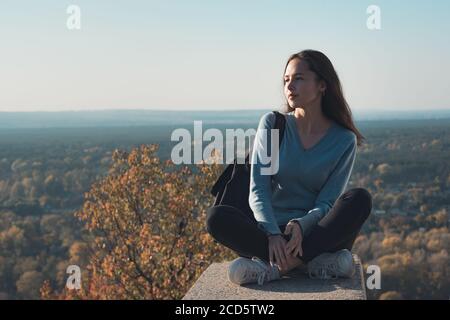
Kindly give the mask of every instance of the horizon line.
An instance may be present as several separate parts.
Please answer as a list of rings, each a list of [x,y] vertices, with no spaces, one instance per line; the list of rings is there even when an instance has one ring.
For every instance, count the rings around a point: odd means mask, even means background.
[[[236,109],[232,108],[222,109],[219,110],[215,109],[209,109],[205,108],[199,109],[174,109],[152,108],[125,109],[115,108],[93,109],[82,109],[60,110],[25,110],[23,111],[19,110],[15,111],[7,110],[0,110],[0,113],[59,113],[82,112],[97,112],[120,111],[155,111],[178,112],[189,112],[193,111],[216,112],[246,111],[276,110],[280,110],[275,108],[248,108],[244,109],[236,107]],[[363,112],[386,112],[390,113],[395,112],[424,112],[424,113],[432,111],[450,111],[450,107],[445,108],[437,108],[429,109],[431,108],[403,109],[399,110],[385,109],[351,109],[352,113]]]

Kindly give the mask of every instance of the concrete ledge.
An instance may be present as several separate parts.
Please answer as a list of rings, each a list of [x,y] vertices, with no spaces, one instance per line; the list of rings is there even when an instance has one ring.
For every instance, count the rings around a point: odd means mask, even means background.
[[[214,263],[210,265],[181,300],[254,300],[353,300],[366,300],[365,282],[360,260],[358,256],[353,254],[356,271],[354,277],[350,279],[342,278],[331,280],[324,280],[310,279],[305,271],[305,267],[301,267],[292,271],[279,280],[265,283],[261,286],[255,283],[239,286],[230,282],[227,277],[227,269],[230,261],[221,263]]]

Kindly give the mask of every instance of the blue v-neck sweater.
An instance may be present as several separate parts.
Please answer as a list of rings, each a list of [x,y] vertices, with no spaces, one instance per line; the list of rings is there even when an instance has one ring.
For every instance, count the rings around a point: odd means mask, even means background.
[[[271,153],[271,130],[274,126],[275,116],[274,112],[267,112],[260,119],[252,150],[249,204],[258,223],[258,227],[268,234],[281,234],[280,226],[286,224],[291,220],[297,220],[300,224],[304,236],[308,235],[314,226],[326,215],[340,195],[344,192],[350,177],[356,156],[357,146],[356,134],[333,120],[333,124],[316,144],[307,149],[304,148],[297,130],[298,126],[293,113],[287,113],[285,131],[282,143],[279,149],[278,165],[276,161],[268,163],[267,158]],[[277,173],[272,176],[266,173],[270,166]],[[277,145],[278,139],[272,145]]]

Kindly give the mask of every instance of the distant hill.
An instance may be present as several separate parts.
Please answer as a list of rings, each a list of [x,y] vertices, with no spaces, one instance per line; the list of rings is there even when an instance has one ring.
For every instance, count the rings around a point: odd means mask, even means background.
[[[185,124],[191,124],[195,120],[201,120],[207,123],[235,124],[246,123],[257,123],[261,115],[270,110],[266,109],[258,110],[238,110],[216,111],[179,111],[147,110],[116,110],[82,111],[40,112],[0,112],[0,129],[17,128],[56,128],[91,127],[115,127],[144,126],[161,126]],[[425,110],[423,111],[388,111],[384,110],[374,111],[354,111],[354,116],[356,121],[384,120],[406,120],[439,119],[450,118],[450,110]]]

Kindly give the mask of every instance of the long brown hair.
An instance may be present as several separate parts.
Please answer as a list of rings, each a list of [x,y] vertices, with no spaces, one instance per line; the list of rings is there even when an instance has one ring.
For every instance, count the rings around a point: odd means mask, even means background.
[[[326,88],[324,96],[322,97],[321,108],[323,113],[326,117],[335,121],[344,127],[354,132],[357,138],[357,145],[360,146],[365,139],[365,138],[359,131],[354,124],[350,108],[344,97],[340,80],[331,62],[326,55],[319,51],[308,49],[291,55],[287,60],[283,75],[283,88],[284,86],[284,75],[289,62],[294,59],[300,59],[306,62],[310,70],[314,72],[318,77],[318,81],[323,80],[326,84]],[[295,108],[291,108],[286,100],[283,109],[284,112],[293,112]]]

